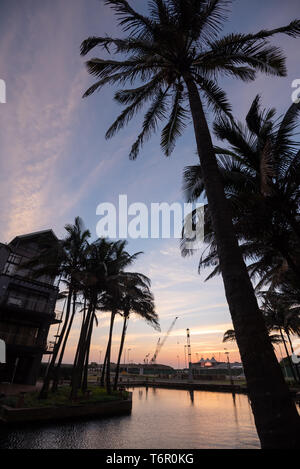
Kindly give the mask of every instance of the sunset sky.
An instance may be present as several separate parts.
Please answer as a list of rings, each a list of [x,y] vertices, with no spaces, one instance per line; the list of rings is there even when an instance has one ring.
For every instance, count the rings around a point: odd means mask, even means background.
[[[121,109],[112,99],[114,89],[108,88],[88,99],[81,99],[82,94],[93,81],[86,71],[83,60],[79,54],[80,42],[90,35],[119,35],[119,29],[111,10],[99,0],[0,0],[0,78],[5,80],[7,88],[7,104],[0,104],[0,208],[1,212],[0,241],[9,242],[15,235],[52,228],[59,237],[64,235],[64,224],[72,222],[77,215],[81,215],[95,240],[97,222],[96,207],[102,202],[117,203],[119,194],[128,194],[128,203],[143,202],[148,206],[153,202],[182,202],[182,173],[184,167],[197,162],[193,130],[191,125],[180,140],[171,158],[167,159],[161,153],[158,136],[147,143],[136,162],[128,160],[129,150],[140,128],[141,117],[134,118],[131,125],[109,141],[104,139],[105,132]],[[193,359],[215,355],[224,359],[223,332],[232,327],[220,277],[205,283],[206,271],[199,276],[197,270],[199,255],[188,259],[181,258],[178,240],[161,240],[129,240],[129,252],[144,251],[134,268],[150,277],[163,332],[167,330],[174,318],[179,317],[173,332],[159,356],[158,362],[177,366],[179,356],[181,367],[184,363],[185,330],[190,327]],[[273,40],[286,52],[289,74],[285,79],[261,76],[252,84],[227,79],[219,81],[228,93],[236,117],[243,119],[257,93],[261,93],[266,107],[275,106],[281,114],[291,105],[292,81],[300,77],[300,41],[280,35]],[[299,0],[252,0],[235,0],[229,22],[225,26],[225,32],[255,32],[260,29],[283,26],[299,15]],[[139,320],[131,319],[125,349],[131,348],[130,359],[141,363],[147,353],[153,354],[160,335]],[[99,351],[105,351],[108,322],[108,316],[99,317],[99,326],[94,332],[91,361],[99,361]],[[80,316],[78,317],[64,361],[72,361],[77,339]],[[112,359],[116,360],[121,322],[121,317],[116,322]],[[130,3],[145,12],[147,0],[134,0]],[[230,344],[231,360],[240,359],[235,346]],[[101,56],[101,51],[95,50],[90,56]]]

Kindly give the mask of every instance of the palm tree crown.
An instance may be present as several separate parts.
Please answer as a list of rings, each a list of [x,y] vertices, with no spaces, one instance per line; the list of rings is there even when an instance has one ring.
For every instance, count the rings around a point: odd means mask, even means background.
[[[259,278],[258,288],[271,282],[275,286],[280,280],[283,273],[290,269],[299,276],[298,270],[300,233],[299,216],[300,199],[299,184],[300,180],[299,149],[294,135],[297,126],[300,109],[300,104],[293,104],[281,119],[275,119],[276,109],[265,110],[261,108],[260,97],[256,96],[246,117],[246,125],[223,118],[216,121],[214,125],[215,134],[219,139],[229,144],[228,148],[215,147],[219,168],[225,189],[226,196],[232,207],[234,227],[245,259],[250,263],[249,268],[251,276]],[[185,167],[184,176],[184,189],[189,202],[205,196],[201,165]],[[210,276],[220,272],[217,250],[208,210],[206,214],[206,241],[209,246],[209,252],[202,256],[199,267],[214,266],[214,271]],[[183,255],[190,253],[185,248],[185,238],[182,244]]]
[[[167,119],[167,125],[162,129],[161,144],[164,153],[168,156],[172,153],[176,140],[184,129],[188,116],[188,112],[184,105],[187,97],[185,86],[185,81],[188,75],[193,78],[212,110],[230,115],[231,110],[225,94],[216,83],[217,74],[231,76],[247,81],[254,81],[257,71],[272,75],[286,76],[285,60],[280,49],[271,45],[268,40],[273,34],[284,33],[296,38],[300,32],[300,21],[294,21],[287,26],[269,31],[264,30],[254,34],[230,34],[219,38],[223,23],[227,18],[228,7],[231,2],[227,0],[150,0],[150,16],[144,16],[135,11],[126,0],[107,0],[105,3],[113,8],[127,37],[121,39],[110,37],[90,37],[82,43],[81,54],[85,55],[98,45],[108,52],[128,55],[125,60],[117,60],[93,58],[86,63],[89,73],[98,79],[85,93],[87,97],[105,85],[140,83],[137,88],[118,91],[115,96],[116,101],[126,107],[107,132],[106,137],[110,138],[133,118],[136,113],[149,101],[151,105],[146,112],[141,132],[131,149],[130,158],[135,159],[144,142],[157,130],[159,121]]]

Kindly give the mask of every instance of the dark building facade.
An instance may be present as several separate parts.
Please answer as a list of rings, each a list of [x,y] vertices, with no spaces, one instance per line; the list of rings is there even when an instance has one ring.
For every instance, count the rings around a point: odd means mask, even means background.
[[[43,355],[50,352],[48,348],[47,341],[50,325],[60,322],[55,313],[55,306],[59,288],[53,284],[55,279],[45,276],[35,279],[30,270],[22,267],[23,262],[38,255],[42,243],[57,243],[57,239],[52,230],[15,237],[9,244],[0,244],[0,338],[6,342],[6,364],[0,364],[0,382],[4,382],[33,385],[36,383]]]

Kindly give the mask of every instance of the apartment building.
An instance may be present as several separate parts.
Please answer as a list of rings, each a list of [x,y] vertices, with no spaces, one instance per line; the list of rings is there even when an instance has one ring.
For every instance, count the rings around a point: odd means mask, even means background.
[[[55,284],[55,279],[45,276],[35,279],[31,270],[22,267],[23,262],[36,256],[45,244],[56,244],[58,240],[52,230],[48,230],[15,237],[9,244],[0,244],[0,339],[6,342],[6,364],[0,364],[0,382],[5,382],[32,385],[36,383],[43,354],[51,353],[47,343],[50,325],[61,322],[55,313],[55,307],[59,288]]]

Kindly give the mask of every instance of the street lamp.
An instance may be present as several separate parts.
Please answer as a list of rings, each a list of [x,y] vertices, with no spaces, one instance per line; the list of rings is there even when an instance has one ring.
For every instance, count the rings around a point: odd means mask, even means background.
[[[184,345],[184,356],[185,364],[185,368],[187,368],[187,355],[186,351],[187,345]]]
[[[232,375],[231,368],[231,366],[229,358],[229,353],[226,348],[224,348],[225,352],[225,355],[227,355],[227,359],[229,374],[230,378],[231,386],[234,386]]]
[[[129,365],[129,354],[132,349],[130,347],[127,351],[127,359]]]

